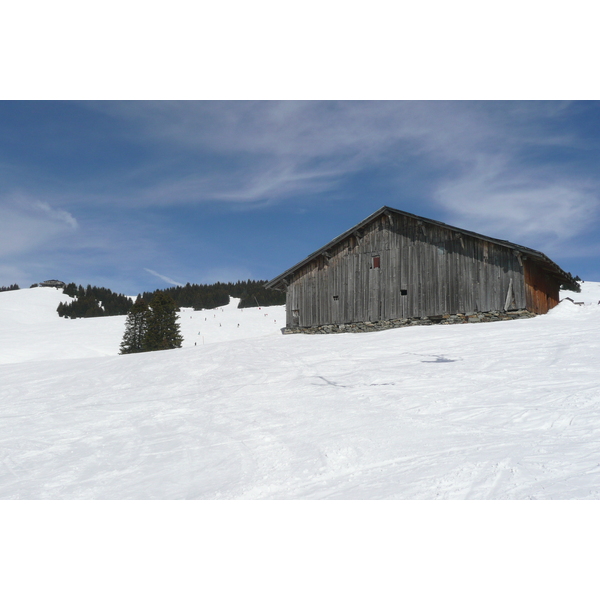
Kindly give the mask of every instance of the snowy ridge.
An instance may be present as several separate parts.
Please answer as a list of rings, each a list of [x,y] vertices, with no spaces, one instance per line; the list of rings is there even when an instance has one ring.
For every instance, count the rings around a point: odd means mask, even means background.
[[[584,283],[581,295],[567,294],[584,306],[563,302],[547,315],[523,321],[409,328],[371,333],[318,336],[279,336],[284,321],[283,307],[237,310],[234,303],[214,311],[181,311],[186,347],[170,351],[117,356],[125,317],[61,320],[54,312],[62,294],[47,288],[0,293],[0,421],[0,498],[453,498],[600,498],[600,378],[597,365],[600,348],[600,283]]]

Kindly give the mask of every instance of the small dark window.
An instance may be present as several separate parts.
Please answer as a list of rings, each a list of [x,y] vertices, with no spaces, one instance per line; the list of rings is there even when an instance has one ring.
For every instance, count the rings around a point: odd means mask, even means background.
[[[333,298],[334,301],[338,301],[339,300],[339,296],[338,295],[334,295]]]
[[[380,256],[373,256],[373,268],[380,268]]]
[[[400,290],[401,297],[402,296],[406,296],[407,294],[407,290],[405,289],[404,289]]]

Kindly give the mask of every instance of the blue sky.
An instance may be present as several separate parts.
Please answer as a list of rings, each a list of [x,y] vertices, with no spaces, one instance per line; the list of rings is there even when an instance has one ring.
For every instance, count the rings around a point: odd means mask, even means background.
[[[588,280],[600,280],[600,106],[599,102],[381,101],[252,101],[138,101],[1,101],[0,112],[0,286],[17,283],[23,287],[50,278],[103,286],[128,295],[185,282],[202,283],[243,279],[271,279],[382,206],[386,205],[541,250],[565,269]]]

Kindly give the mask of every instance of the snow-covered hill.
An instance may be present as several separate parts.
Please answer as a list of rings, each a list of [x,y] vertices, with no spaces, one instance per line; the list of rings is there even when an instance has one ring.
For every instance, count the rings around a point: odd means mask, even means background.
[[[59,318],[56,311],[58,303],[71,300],[58,288],[36,288],[0,293],[0,364],[37,360],[81,358],[117,355],[124,331],[126,316],[120,316],[85,319],[69,319]],[[275,307],[237,309],[238,299],[232,298],[228,306],[212,310],[195,311],[190,308],[183,308],[180,312],[180,323],[185,347],[266,335],[278,335],[285,324],[285,306]]]
[[[69,320],[57,317],[55,308],[64,297],[58,290],[39,288],[0,293],[0,498],[596,498],[600,497],[600,374],[600,283],[584,283],[582,294],[566,294],[584,306],[565,301],[547,315],[523,321],[409,328],[372,333],[319,336],[280,336],[284,321],[284,307],[237,310],[234,303],[214,311],[182,311],[183,349],[118,357],[125,317]]]

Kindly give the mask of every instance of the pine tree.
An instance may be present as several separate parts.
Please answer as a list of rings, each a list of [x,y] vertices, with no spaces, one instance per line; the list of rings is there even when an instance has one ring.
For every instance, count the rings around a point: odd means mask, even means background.
[[[154,295],[149,305],[151,310],[148,319],[148,324],[146,333],[143,344],[143,351],[150,351],[177,348],[181,347],[183,338],[180,332],[180,327],[177,322],[178,318],[177,312],[178,308],[174,300],[168,295],[158,290]]]
[[[139,295],[127,315],[125,332],[120,347],[120,354],[135,353],[145,351],[143,344],[147,333],[150,310],[147,303]]]

